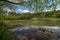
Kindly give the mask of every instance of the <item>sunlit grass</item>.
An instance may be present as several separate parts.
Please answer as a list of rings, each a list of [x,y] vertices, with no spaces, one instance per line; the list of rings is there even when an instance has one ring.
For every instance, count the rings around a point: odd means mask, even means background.
[[[60,20],[60,18],[42,18],[42,20],[53,20],[51,21],[55,20],[53,21],[57,20]]]
[[[37,26],[60,26],[60,18],[39,18],[41,19],[35,18],[30,19],[32,20],[4,20],[4,23],[7,25],[17,25],[30,26],[34,26],[32,25]],[[36,19],[36,20],[35,21],[35,19]]]

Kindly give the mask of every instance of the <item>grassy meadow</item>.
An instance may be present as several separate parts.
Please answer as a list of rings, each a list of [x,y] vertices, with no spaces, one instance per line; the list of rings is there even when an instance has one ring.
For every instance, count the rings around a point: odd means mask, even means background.
[[[60,26],[60,18],[41,18],[39,21],[37,18],[33,18],[29,20],[3,20],[6,25],[10,27],[11,26],[15,26],[13,25],[20,26],[18,25],[27,26]]]

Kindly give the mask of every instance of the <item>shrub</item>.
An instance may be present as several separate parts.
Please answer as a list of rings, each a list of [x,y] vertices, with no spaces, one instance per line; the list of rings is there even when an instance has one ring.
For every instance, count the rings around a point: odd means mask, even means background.
[[[0,21],[0,40],[15,40],[14,35],[12,35],[12,32],[11,32],[7,29],[2,21]]]

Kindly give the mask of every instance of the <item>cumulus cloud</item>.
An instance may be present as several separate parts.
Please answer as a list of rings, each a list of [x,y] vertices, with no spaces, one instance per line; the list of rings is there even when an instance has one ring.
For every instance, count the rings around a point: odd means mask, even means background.
[[[26,13],[31,11],[28,10],[24,10],[18,9],[18,11],[22,12],[20,13]]]
[[[29,12],[29,10],[22,10],[23,13]]]
[[[18,11],[23,11],[20,9],[18,9]]]
[[[55,9],[58,10],[60,10],[60,8]]]

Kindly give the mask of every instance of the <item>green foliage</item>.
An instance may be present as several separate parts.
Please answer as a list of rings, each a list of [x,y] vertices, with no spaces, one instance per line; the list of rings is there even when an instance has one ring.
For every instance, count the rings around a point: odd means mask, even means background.
[[[26,0],[28,1],[24,0],[18,0],[17,1],[17,3],[13,1],[16,1],[16,0],[12,1],[6,0],[7,1],[1,0],[0,3],[1,1],[0,6],[2,6],[1,9],[2,7],[5,8],[6,6],[14,12],[16,8],[16,6],[12,4],[16,4],[18,3],[20,5],[26,6],[33,10],[35,12],[40,12],[44,10],[44,9],[48,9],[52,8],[52,10],[55,10],[57,5],[60,4],[60,0]],[[20,3],[18,2],[20,1]],[[5,2],[2,2],[3,1]]]
[[[9,13],[9,15],[5,15],[1,14],[0,16],[0,20],[4,19],[5,20],[29,20],[33,18],[60,18],[60,11],[49,11],[51,12],[47,12],[35,13],[30,14],[32,13],[22,13],[22,14],[11,12],[13,13]]]
[[[6,28],[5,24],[1,21],[0,22],[0,40],[15,40],[13,33],[12,33]]]
[[[9,13],[9,15],[0,16],[1,19],[8,20],[23,20],[24,18],[24,20],[28,19],[28,20],[32,18],[32,15],[30,13],[26,13],[25,15],[25,13],[21,14],[13,13]]]
[[[23,5],[29,7],[31,9],[35,12],[40,12],[44,10],[45,9],[51,9],[52,7],[52,10],[55,10],[57,5],[59,4],[59,1],[57,0],[30,0],[26,1]]]

